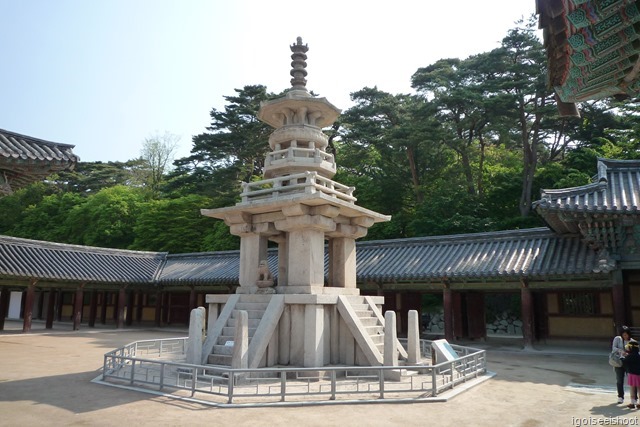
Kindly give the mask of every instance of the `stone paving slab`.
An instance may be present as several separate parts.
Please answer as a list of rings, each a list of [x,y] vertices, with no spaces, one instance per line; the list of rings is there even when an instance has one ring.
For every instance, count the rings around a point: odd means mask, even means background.
[[[607,363],[607,343],[589,343],[567,355],[550,351],[519,351],[517,345],[493,347],[488,343],[488,369],[497,373],[494,378],[446,402],[399,404],[355,404],[274,408],[242,408],[224,409],[98,385],[90,382],[99,374],[104,353],[132,341],[184,336],[183,330],[122,330],[102,329],[74,331],[60,329],[49,332],[35,332],[31,334],[0,333],[0,426],[37,425],[89,425],[93,426],[132,425],[174,426],[179,425],[220,425],[249,426],[262,425],[383,426],[396,425],[421,426],[433,424],[440,426],[557,426],[622,424],[639,425],[640,413],[615,404],[614,373]]]

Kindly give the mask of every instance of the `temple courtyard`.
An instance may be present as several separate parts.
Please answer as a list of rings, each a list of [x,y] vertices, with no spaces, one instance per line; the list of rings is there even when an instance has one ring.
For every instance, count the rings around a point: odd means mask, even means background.
[[[62,324],[54,331],[45,331],[44,324],[35,323],[31,334],[20,334],[22,323],[7,321],[6,328],[0,337],[0,425],[115,425],[125,422],[132,425],[256,425],[427,425],[435,422],[438,426],[457,425],[543,426],[601,425],[638,425],[640,413],[615,404],[614,375],[606,360],[608,344],[604,342],[539,344],[534,351],[522,351],[517,340],[473,342],[473,346],[487,349],[488,369],[496,373],[494,378],[443,402],[400,404],[345,404],[314,406],[223,409],[94,384],[90,381],[99,375],[104,353],[132,341],[185,336],[186,330],[131,329],[127,330],[100,329],[73,331]]]

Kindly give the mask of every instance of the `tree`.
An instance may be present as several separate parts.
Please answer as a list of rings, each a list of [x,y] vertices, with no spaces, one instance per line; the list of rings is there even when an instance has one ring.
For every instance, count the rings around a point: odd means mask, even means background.
[[[153,196],[157,197],[160,186],[163,181],[165,174],[168,173],[181,137],[166,131],[163,135],[157,133],[145,138],[141,151],[141,159],[145,166],[144,181]]]
[[[213,108],[210,114],[212,121],[206,132],[193,137],[193,145],[190,156],[175,160],[176,170],[171,174],[167,189],[175,191],[180,188],[188,188],[190,192],[211,197],[216,206],[224,206],[233,203],[240,193],[240,182],[249,182],[262,176],[265,157],[269,149],[268,137],[272,130],[269,126],[257,119],[257,113],[261,102],[276,96],[267,92],[266,87],[261,85],[254,85],[235,90],[236,95],[223,97],[227,103],[222,112]]]

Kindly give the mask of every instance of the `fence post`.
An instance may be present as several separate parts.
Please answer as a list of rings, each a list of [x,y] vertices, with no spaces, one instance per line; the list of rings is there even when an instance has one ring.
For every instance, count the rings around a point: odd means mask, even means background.
[[[228,404],[231,404],[233,400],[234,386],[235,380],[235,376],[234,372],[230,371],[229,370],[228,383]]]
[[[437,393],[437,382],[436,369],[432,367],[431,369],[432,377],[432,397],[436,397]]]
[[[162,390],[164,386],[164,375],[165,365],[162,361],[161,363],[160,372],[159,383],[160,381],[159,388],[161,390]]]
[[[109,357],[105,354],[104,356],[103,369],[102,381],[105,381],[106,377],[107,365],[107,357]]]
[[[380,368],[379,371],[379,377],[380,399],[384,399],[384,369]]]
[[[192,369],[192,379],[191,396],[193,397],[195,394],[196,385],[197,377],[197,368],[195,367],[193,368]]]
[[[454,379],[454,361],[450,362],[451,382],[451,388],[453,388],[455,386]]]
[[[286,371],[282,371],[281,374],[281,402],[283,402],[285,401],[286,393]]]
[[[333,370],[331,372],[331,396],[330,400],[335,400],[336,398],[336,372],[337,371]]]
[[[135,359],[131,359],[131,371],[130,380],[130,384],[132,384],[134,383],[135,367]]]

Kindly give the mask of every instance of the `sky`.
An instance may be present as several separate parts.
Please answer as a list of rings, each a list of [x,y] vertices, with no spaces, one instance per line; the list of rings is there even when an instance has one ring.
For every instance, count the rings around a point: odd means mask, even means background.
[[[84,161],[124,161],[139,157],[144,139],[169,132],[180,137],[176,158],[189,156],[192,136],[204,132],[210,123],[210,110],[225,108],[224,96],[234,95],[234,89],[253,84],[264,84],[271,93],[290,88],[290,48],[299,35],[308,46],[307,88],[344,110],[352,105],[349,94],[370,85],[391,93],[411,93],[410,78],[417,69],[447,57],[463,58],[496,48],[514,22],[535,12],[535,0],[380,1],[340,0],[307,1],[261,0],[0,0],[0,59],[1,100],[0,105],[0,128],[45,140],[76,145],[74,151]]]

